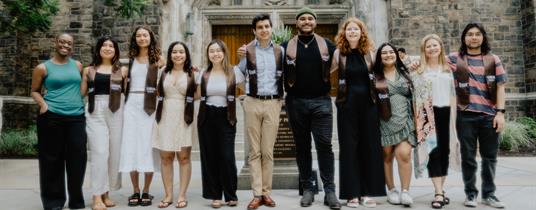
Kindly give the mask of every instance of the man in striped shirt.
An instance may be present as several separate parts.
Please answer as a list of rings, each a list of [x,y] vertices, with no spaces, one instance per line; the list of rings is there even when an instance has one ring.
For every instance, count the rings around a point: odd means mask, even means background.
[[[479,150],[482,160],[481,176],[482,180],[482,203],[497,208],[504,208],[504,204],[494,195],[496,189],[494,181],[499,143],[499,134],[503,129],[504,125],[505,101],[505,84],[507,80],[506,72],[499,58],[491,53],[487,35],[482,25],[475,23],[469,23],[463,31],[461,38],[461,46],[458,52],[450,53],[448,61],[454,74],[458,109],[456,126],[461,147],[463,180],[465,187],[466,198],[464,205],[468,207],[476,207],[478,191],[476,187],[476,179],[477,163],[475,159],[478,139]]]

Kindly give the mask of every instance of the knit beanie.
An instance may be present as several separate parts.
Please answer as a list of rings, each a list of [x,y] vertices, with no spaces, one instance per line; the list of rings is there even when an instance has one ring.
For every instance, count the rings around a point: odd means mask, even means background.
[[[298,12],[296,16],[296,21],[301,15],[305,14],[309,14],[312,15],[315,19],[317,18],[316,14],[313,9],[312,9],[308,7],[304,7],[302,8],[301,8]]]

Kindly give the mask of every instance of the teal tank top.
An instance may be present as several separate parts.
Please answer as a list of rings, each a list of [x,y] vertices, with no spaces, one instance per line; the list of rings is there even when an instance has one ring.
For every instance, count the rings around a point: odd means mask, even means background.
[[[44,80],[44,86],[47,91],[44,97],[45,102],[48,104],[48,110],[51,112],[62,115],[71,116],[76,116],[84,114],[84,107],[83,98],[80,92],[81,76],[80,72],[75,61],[69,58],[69,61],[65,64],[56,64],[49,60],[45,62],[46,72],[46,76]]]

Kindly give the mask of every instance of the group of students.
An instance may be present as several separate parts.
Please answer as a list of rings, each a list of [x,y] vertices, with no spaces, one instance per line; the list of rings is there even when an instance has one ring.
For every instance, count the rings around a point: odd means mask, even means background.
[[[44,209],[62,209],[66,201],[64,176],[66,170],[70,209],[85,208],[82,187],[87,162],[86,142],[89,146],[91,169],[92,209],[102,210],[117,205],[109,198],[109,191],[121,188],[121,172],[130,173],[133,193],[128,199],[128,206],[151,206],[153,198],[149,191],[154,171],[161,171],[165,194],[157,207],[165,208],[176,202],[175,207],[182,208],[188,206],[187,191],[192,171],[190,158],[192,142],[199,140],[203,198],[210,199],[212,208],[237,205],[237,171],[234,150],[236,127],[236,88],[245,83],[246,96],[243,103],[247,139],[249,144],[249,163],[253,198],[246,208],[253,210],[262,205],[273,207],[277,204],[270,196],[272,188],[273,152],[283,99],[296,146],[301,198],[300,205],[304,207],[312,205],[317,189],[313,183],[311,141],[315,143],[320,173],[325,192],[324,203],[332,209],[341,209],[340,198],[347,201],[347,207],[376,207],[373,197],[386,195],[389,203],[409,206],[414,202],[409,192],[412,169],[412,149],[415,174],[419,178],[426,168],[435,190],[431,206],[439,209],[450,202],[443,189],[449,166],[457,166],[460,152],[467,207],[476,207],[478,191],[475,185],[477,139],[482,160],[482,202],[501,209],[505,205],[495,197],[494,173],[497,160],[498,136],[504,125],[504,88],[506,73],[499,58],[491,53],[484,28],[480,24],[469,23],[462,33],[460,51],[447,56],[441,39],[432,33],[421,40],[421,59],[407,67],[402,61],[395,46],[386,42],[375,49],[363,22],[352,17],[342,21],[334,43],[314,33],[317,15],[311,8],[303,7],[296,15],[297,35],[281,45],[271,42],[272,23],[268,14],[260,14],[252,20],[252,30],[256,39],[237,50],[241,62],[236,66],[230,65],[228,47],[220,40],[212,40],[206,48],[207,68],[201,71],[192,65],[190,51],[185,43],[175,41],[169,45],[166,59],[162,59],[156,36],[148,27],[140,26],[134,30],[130,42],[128,66],[121,66],[118,43],[108,35],[99,39],[96,46],[92,64],[85,68],[70,57],[73,46],[73,37],[67,33],[56,36],[54,57],[36,67],[32,77],[32,96],[40,108],[37,123],[41,196]],[[333,118],[330,77],[333,73],[337,76],[337,96],[335,100],[340,150],[339,197],[335,194],[334,171],[334,154],[331,146]],[[180,164],[178,200],[173,199],[173,162],[176,157]],[[393,178],[393,159],[397,161],[401,185],[400,192],[395,186]],[[143,189],[139,183],[139,172],[145,175]],[[87,107],[82,99],[87,95]]]

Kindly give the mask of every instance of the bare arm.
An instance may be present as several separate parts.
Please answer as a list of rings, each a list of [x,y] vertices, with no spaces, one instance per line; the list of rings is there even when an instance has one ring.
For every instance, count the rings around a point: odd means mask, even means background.
[[[128,80],[128,67],[124,66],[123,65],[120,69],[122,73],[123,79],[123,88],[126,88]],[[123,90],[123,92],[125,91],[127,90]]]
[[[35,67],[32,76],[31,91],[31,95],[34,100],[40,108],[39,113],[41,114],[45,113],[48,109],[48,106],[45,101],[41,94],[41,90],[46,74],[46,69],[44,64],[39,64],[39,65]]]
[[[499,109],[504,109],[505,107],[505,83],[498,83],[497,85],[497,89],[496,108]],[[493,125],[496,130],[497,134],[503,130],[505,121],[504,117],[504,113],[500,112],[497,112],[495,117],[493,121]]]
[[[88,76],[89,68],[91,67],[87,67],[83,69],[82,75],[82,79],[80,87],[80,91],[82,96],[86,96],[87,94],[88,86],[87,84],[88,80]]]

